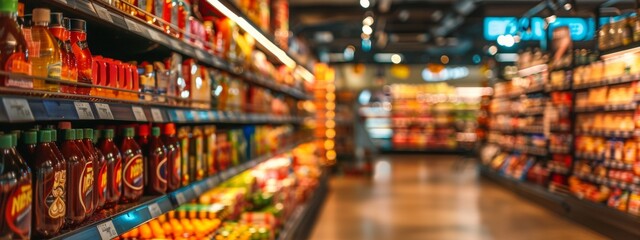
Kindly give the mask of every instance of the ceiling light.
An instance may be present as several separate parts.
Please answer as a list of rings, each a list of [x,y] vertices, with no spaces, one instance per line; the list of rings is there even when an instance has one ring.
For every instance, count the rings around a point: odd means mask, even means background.
[[[368,16],[362,21],[363,25],[371,26],[374,22],[374,21],[373,17],[369,16]]]
[[[395,64],[399,64],[402,60],[402,57],[398,54],[393,54],[391,57],[391,62]]]
[[[373,30],[370,26],[366,25],[365,24],[362,28],[362,32],[365,34],[370,35],[372,34]]]
[[[360,0],[360,4],[363,8],[367,8],[371,5],[370,4],[369,0]]]
[[[570,3],[565,3],[567,4],[563,4],[565,5],[563,6],[566,11],[570,11],[572,8],[572,4]]]

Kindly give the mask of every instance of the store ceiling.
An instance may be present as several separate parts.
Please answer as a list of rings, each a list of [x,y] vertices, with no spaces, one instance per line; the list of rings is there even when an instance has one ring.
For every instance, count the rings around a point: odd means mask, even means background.
[[[448,55],[451,64],[473,64],[472,55],[483,55],[489,42],[482,40],[483,16],[523,16],[528,13],[535,12],[537,16],[550,15],[548,10],[536,11],[531,9],[545,5],[538,0],[370,0],[370,7],[365,9],[360,6],[360,0],[290,0],[291,30],[306,41],[317,56],[326,61],[328,56],[332,62],[340,62],[340,55],[349,44],[356,48],[354,59],[350,62],[374,63],[374,54],[379,53],[399,53],[403,55],[403,63],[416,63],[439,62],[442,55]],[[557,11],[557,16],[576,16],[585,17],[594,16],[596,9],[604,3],[618,9],[608,9],[604,12],[618,12],[615,10],[636,9],[635,0],[577,0],[573,2],[575,7],[571,12]],[[369,53],[362,50],[362,20],[368,15],[374,15],[373,34],[371,35],[372,49]],[[563,3],[568,0],[553,0],[554,3]]]

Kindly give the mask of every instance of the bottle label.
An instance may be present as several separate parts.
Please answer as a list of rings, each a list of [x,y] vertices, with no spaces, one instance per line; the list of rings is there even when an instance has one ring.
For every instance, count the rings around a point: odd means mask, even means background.
[[[56,62],[47,65],[47,76],[50,78],[59,78],[61,77],[62,67],[62,62]]]
[[[54,177],[54,183],[51,191],[45,199],[45,204],[47,205],[49,217],[54,219],[64,217],[66,213],[65,193],[66,175],[66,170],[64,170],[55,172]]]
[[[117,161],[115,164],[114,169],[115,173],[112,174],[116,174],[114,176],[114,186],[112,186],[114,193],[118,193],[116,194],[118,198],[119,197],[121,192],[122,180],[122,163],[121,161]],[[116,197],[116,196],[110,196],[108,197],[112,198]]]
[[[85,166],[85,170],[82,176],[81,183],[81,192],[80,190],[81,198],[81,203],[83,203],[83,207],[86,203],[85,210],[89,211],[94,208],[93,207],[93,203],[92,199],[93,193],[93,183],[94,179],[93,164],[92,162],[88,162]]]
[[[166,167],[167,165],[167,158],[165,157],[161,159],[157,167],[157,168],[156,172],[158,180],[163,183],[166,183],[167,181],[166,177],[167,175]]]
[[[83,50],[87,48],[88,48],[88,44],[86,40],[82,40],[84,41],[78,41],[77,44],[80,49]]]
[[[172,170],[173,174],[172,176],[175,181],[180,182],[182,172],[181,169],[181,159],[180,154],[176,151],[174,155],[173,162],[173,168]]]
[[[98,175],[98,179],[95,180],[98,181],[98,187],[99,195],[100,199],[106,198],[107,192],[107,168],[105,164],[100,170]]]
[[[25,55],[22,53],[13,53],[7,60],[4,67],[5,67],[6,71],[14,73],[20,73],[30,75],[32,71],[32,67],[30,63],[26,61]],[[18,78],[12,77],[7,79],[4,85],[6,87],[33,88],[33,80],[29,78]]]
[[[145,0],[138,0],[137,3],[137,7],[146,11],[147,9],[147,1]]]
[[[132,157],[126,164],[124,168],[124,178],[125,186],[134,190],[141,190],[143,187],[143,160],[142,155],[139,154]]]
[[[69,53],[73,52],[72,51],[72,43],[69,41],[65,41],[63,46],[65,50]]]
[[[84,188],[83,190],[84,184],[85,176],[87,169],[87,165],[85,164],[80,175],[80,180],[78,183],[77,189],[79,189],[78,194],[78,196],[79,202],[83,210],[81,211],[86,211],[87,209],[87,207],[85,203]]]
[[[153,12],[155,16],[162,17],[163,15],[163,7],[164,1],[160,1],[156,0],[157,1],[153,1],[154,5],[154,12]]]
[[[32,191],[31,181],[26,182],[18,186],[9,197],[5,209],[5,219],[11,231],[21,236],[28,236],[30,232],[31,225]]]

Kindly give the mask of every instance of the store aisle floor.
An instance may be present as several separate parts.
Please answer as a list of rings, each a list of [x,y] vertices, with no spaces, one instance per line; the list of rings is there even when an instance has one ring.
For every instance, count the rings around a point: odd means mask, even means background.
[[[454,155],[400,155],[396,156],[382,156],[376,161],[373,179],[362,177],[335,177],[331,180],[330,191],[311,236],[311,240],[319,240],[400,239],[404,240],[421,239],[453,240],[476,239],[603,239],[606,238],[589,229],[553,213],[508,191],[490,182],[481,181],[472,163],[467,164],[461,171],[454,171],[454,165],[462,158]]]

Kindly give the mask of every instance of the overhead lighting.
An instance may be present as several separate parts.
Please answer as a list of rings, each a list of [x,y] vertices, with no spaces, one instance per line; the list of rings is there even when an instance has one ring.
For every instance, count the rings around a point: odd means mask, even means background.
[[[492,47],[491,45],[488,49],[488,53],[491,55],[495,55],[496,54],[498,50],[497,47],[492,45]]]
[[[366,25],[365,24],[362,28],[362,31],[364,34],[371,35],[373,31],[374,30],[370,27],[372,26]]]
[[[508,34],[506,35],[500,35],[497,39],[497,43],[502,46],[509,47],[510,47],[514,46],[515,42],[513,35]]]
[[[368,16],[362,21],[363,25],[370,26],[374,23],[374,20],[372,16]]]
[[[397,64],[401,62],[403,57],[403,55],[398,53],[377,53],[374,55],[374,59],[376,62],[383,63],[393,63]]]
[[[571,3],[568,3],[564,4],[563,8],[567,11],[570,11],[572,9],[572,5]]]
[[[353,60],[356,48],[352,45],[350,45],[346,47],[343,53],[345,62],[346,61],[350,61]]]
[[[497,54],[495,55],[497,63],[498,62],[516,62],[518,59],[518,54],[514,53],[500,53],[502,54]]]
[[[392,63],[397,64],[399,64],[402,60],[402,59],[401,55],[397,54],[393,54],[391,57],[391,59]]]
[[[360,0],[360,4],[363,8],[367,8],[371,5],[370,4],[369,0]]]
[[[207,0],[211,5],[228,18],[233,21],[241,28],[250,35],[261,45],[274,55],[281,62],[291,69],[295,68],[306,81],[313,82],[314,78],[313,74],[305,68],[297,65],[295,61],[283,50],[277,46],[267,38],[254,27],[245,19],[237,15],[231,10],[218,0]]]

